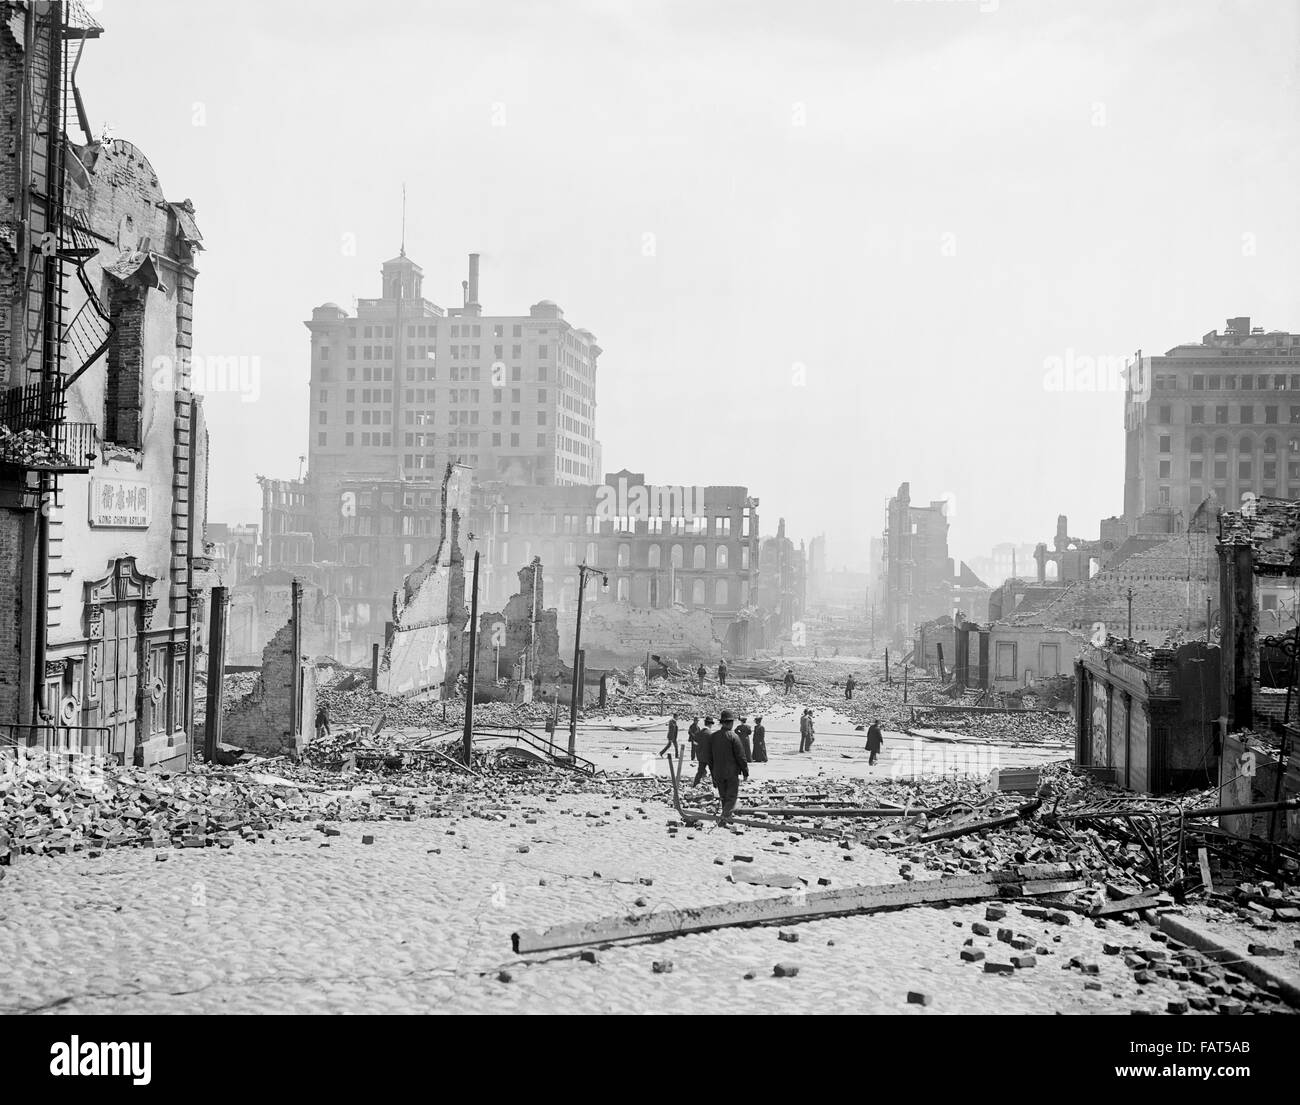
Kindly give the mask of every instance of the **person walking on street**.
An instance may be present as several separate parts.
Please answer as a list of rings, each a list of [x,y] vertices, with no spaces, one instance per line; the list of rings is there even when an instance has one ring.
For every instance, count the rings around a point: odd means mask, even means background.
[[[748,764],[741,741],[732,728],[734,717],[731,711],[724,710],[720,717],[720,728],[712,737],[708,751],[710,772],[721,803],[721,813],[718,822],[719,826],[726,826],[732,818],[739,794],[740,777],[749,780]]]
[[[713,734],[712,728],[715,720],[709,715],[704,721],[704,726],[699,735],[697,742],[697,748],[698,770],[692,785],[697,786],[703,781],[709,766],[709,751]]]
[[[740,740],[744,749],[747,762],[752,762],[752,750],[750,740],[752,730],[748,723],[748,718],[742,718],[740,723],[735,729],[735,733]]]
[[[718,664],[718,680],[720,685],[725,686],[728,668],[725,659]]]
[[[688,730],[688,736],[690,748],[690,758],[693,763],[697,758],[697,744],[701,729],[699,722],[699,717],[695,715]]]
[[[855,678],[851,673],[845,683],[845,699],[851,701],[856,684]]]
[[[678,747],[678,724],[676,714],[672,714],[668,723],[667,734],[667,742],[662,750],[660,750],[659,756],[662,756],[671,749],[673,755],[680,759],[680,751]]]
[[[767,763],[767,756],[765,740],[765,729],[762,723],[762,716],[757,716],[753,731],[752,740],[752,762]]]
[[[795,677],[792,669],[788,669],[784,677],[784,693],[787,697],[795,685]]]
[[[809,737],[809,710],[805,708],[799,719],[800,742],[799,747],[799,753],[807,752]]]
[[[869,766],[874,766],[883,743],[883,735],[878,720],[874,720],[867,731],[866,748],[869,753]]]
[[[696,673],[698,682],[698,689],[703,690],[705,678],[706,678],[706,669],[702,662],[698,666]]]

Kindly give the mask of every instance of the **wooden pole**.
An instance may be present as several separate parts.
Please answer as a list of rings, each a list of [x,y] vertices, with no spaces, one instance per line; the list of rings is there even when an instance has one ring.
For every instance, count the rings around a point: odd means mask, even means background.
[[[372,691],[378,691],[378,680],[380,660],[380,647],[377,642],[372,644],[370,686]]]
[[[292,647],[291,686],[290,735],[296,744],[303,730],[301,691],[302,691],[302,640],[301,623],[302,581],[295,577],[291,582],[291,637]]]
[[[464,719],[462,754],[466,766],[472,766],[472,742],[477,646],[479,575],[480,553],[476,550],[474,556],[471,607],[469,651],[467,670],[466,703]]]
[[[210,763],[215,762],[217,749],[219,745],[223,710],[223,689],[225,665],[226,616],[228,605],[228,589],[223,586],[214,586],[211,591],[211,600],[208,669],[204,749],[204,759]]]

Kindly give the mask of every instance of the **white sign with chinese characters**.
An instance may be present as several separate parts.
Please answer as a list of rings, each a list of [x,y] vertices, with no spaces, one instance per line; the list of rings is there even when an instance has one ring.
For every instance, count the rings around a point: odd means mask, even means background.
[[[89,521],[92,526],[139,528],[146,528],[150,525],[152,502],[152,488],[146,483],[139,481],[103,478],[91,478],[89,492]]]

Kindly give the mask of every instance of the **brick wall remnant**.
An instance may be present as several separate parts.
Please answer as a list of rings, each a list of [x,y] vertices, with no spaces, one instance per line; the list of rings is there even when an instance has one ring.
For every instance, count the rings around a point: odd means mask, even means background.
[[[224,742],[266,755],[291,754],[297,756],[313,734],[315,713],[316,675],[314,662],[293,656],[293,626],[290,620],[279,630],[263,650],[262,671],[252,690],[242,699],[226,708],[223,717],[221,736]],[[294,662],[299,662],[302,682],[302,706],[297,727],[292,726],[293,711]]]
[[[531,564],[519,570],[520,590],[508,600],[503,612],[481,613],[477,642],[477,682],[481,685],[491,680],[499,657],[501,678],[524,678],[531,679],[539,670],[546,684],[554,683],[559,667],[559,635],[557,610],[544,608],[543,566],[540,557],[534,557]]]

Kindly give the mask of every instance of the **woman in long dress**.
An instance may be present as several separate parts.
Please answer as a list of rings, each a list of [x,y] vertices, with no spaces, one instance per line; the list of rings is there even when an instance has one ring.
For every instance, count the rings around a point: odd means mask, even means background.
[[[752,734],[752,762],[767,763],[767,757],[765,741],[765,729],[762,723],[762,717],[758,716]]]

